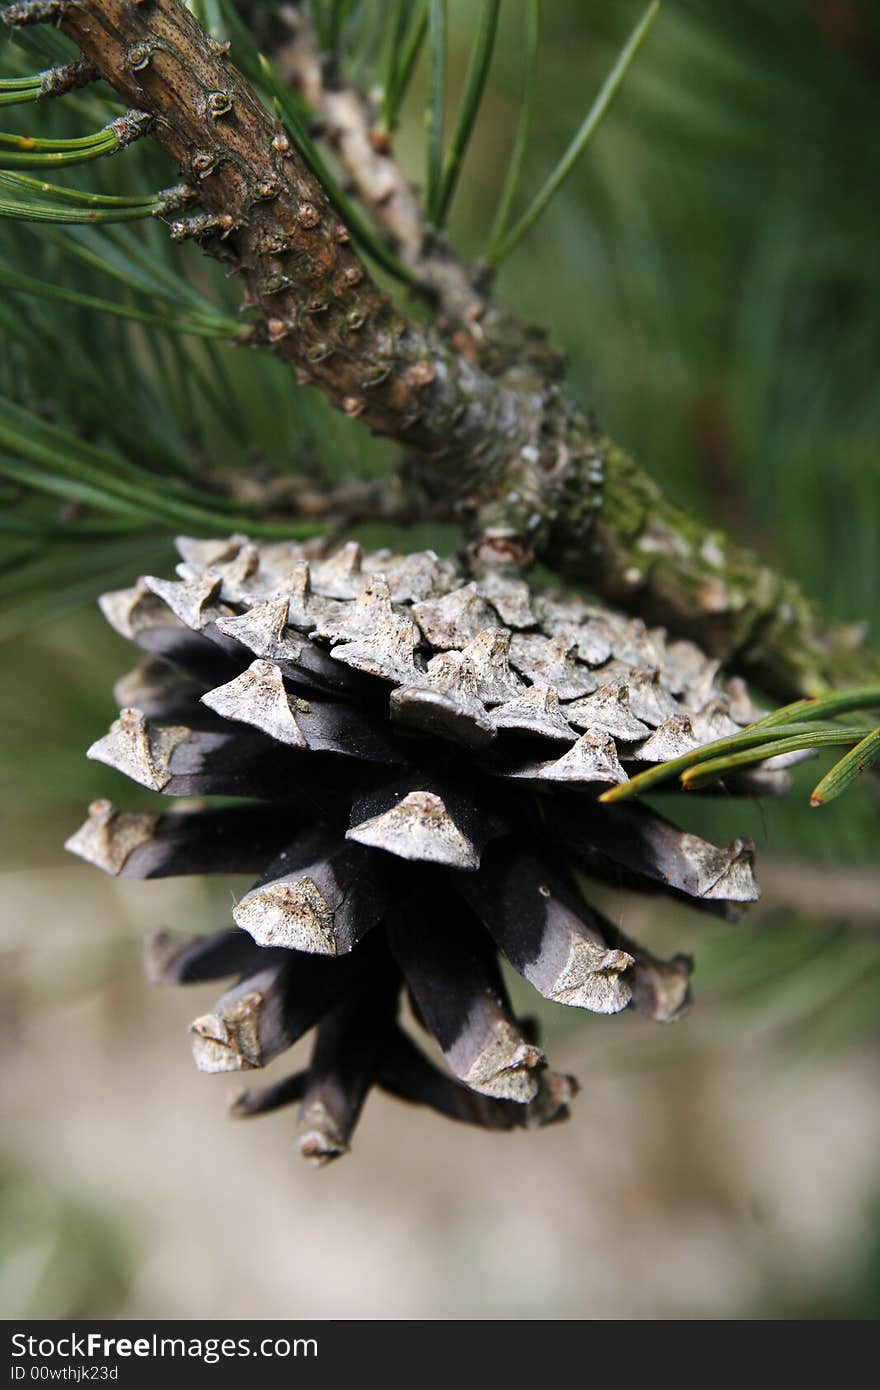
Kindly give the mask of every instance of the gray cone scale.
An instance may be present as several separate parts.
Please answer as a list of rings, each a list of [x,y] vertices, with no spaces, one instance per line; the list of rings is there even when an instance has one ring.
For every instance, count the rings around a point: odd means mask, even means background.
[[[662,961],[587,904],[578,873],[665,894],[717,914],[734,915],[758,896],[748,842],[717,847],[639,805],[602,806],[597,795],[647,765],[723,736],[759,716],[746,690],[695,647],[598,604],[536,592],[522,578],[499,571],[473,575],[429,551],[403,555],[309,542],[254,543],[236,535],[219,541],[180,537],[177,578],[147,577],[100,600],[107,621],[140,648],[140,661],[116,686],[120,715],[87,754],[157,794],[154,810],[129,812],[98,800],[66,847],[110,875],[144,879],[187,874],[249,874],[254,881],[216,931],[202,937],[158,931],[147,941],[146,970],[155,984],[219,981],[226,992],[191,1027],[196,1066],[208,1072],[255,1072],[314,1029],[308,1067],[267,1087],[240,1089],[230,1105],[237,1117],[297,1106],[299,1150],[321,1165],[347,1152],[365,1100],[373,1087],[461,1122],[492,1129],[536,1128],[566,1117],[577,1083],[552,1069],[529,1021],[516,1017],[506,991],[502,960],[548,1001],[605,1015],[634,1011],[664,1023],[681,1015],[689,999],[689,957]],[[430,1061],[398,1018],[403,999],[441,1061]]]

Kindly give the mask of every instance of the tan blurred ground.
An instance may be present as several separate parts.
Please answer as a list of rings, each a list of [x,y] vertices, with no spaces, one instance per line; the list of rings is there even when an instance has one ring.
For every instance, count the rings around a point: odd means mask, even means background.
[[[131,1317],[514,1318],[733,1317],[811,1301],[858,1264],[865,1243],[864,1210],[874,1197],[880,1116],[875,1057],[849,1054],[819,1066],[798,1066],[779,1052],[773,1033],[736,1025],[710,1000],[698,1005],[683,1024],[663,1030],[633,1018],[577,1021],[552,1039],[554,1062],[577,1073],[584,1087],[570,1123],[536,1135],[478,1134],[379,1096],[370,1099],[351,1156],[325,1171],[310,1171],[293,1150],[291,1113],[235,1124],[224,1117],[227,1079],[199,1076],[191,1064],[185,1027],[217,990],[153,991],[141,979],[138,940],[157,924],[215,925],[226,890],[197,885],[118,883],[74,865],[3,876],[5,1160],[13,1203],[23,1181],[39,1211],[70,1200],[84,1204],[124,1242],[124,1272],[112,1277],[90,1311]],[[48,1227],[18,1236],[0,1283],[5,1315],[53,1315],[77,1306],[73,1282],[94,1278],[92,1249],[61,1250],[64,1237]]]

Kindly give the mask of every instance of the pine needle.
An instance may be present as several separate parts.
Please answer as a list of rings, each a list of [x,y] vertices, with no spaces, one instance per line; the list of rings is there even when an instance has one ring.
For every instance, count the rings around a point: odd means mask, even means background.
[[[537,89],[538,57],[540,45],[542,10],[542,0],[527,0],[526,55],[519,118],[511,156],[484,258],[490,264],[495,263],[495,256],[509,221],[522,174],[531,129]]]
[[[445,0],[429,0],[428,19],[428,89],[426,119],[426,181],[425,204],[429,222],[435,225],[441,190],[447,54],[447,9]]]
[[[501,0],[483,0],[477,34],[465,82],[465,87],[455,125],[443,164],[433,224],[443,227],[454,194],[473,129],[482,100],[495,43]]]
[[[36,296],[158,327],[170,333],[231,340],[243,340],[249,331],[232,319],[217,317],[213,323],[143,310],[116,300],[108,300],[29,277],[17,272],[9,272],[0,267],[0,284],[17,293]]]
[[[845,726],[826,722],[836,715],[880,708],[880,686],[870,685],[829,692],[821,696],[806,698],[775,710],[735,735],[714,741],[677,758],[660,763],[603,793],[598,800],[607,803],[614,803],[636,797],[678,776],[683,788],[694,791],[726,773],[784,753],[837,744],[858,743],[860,747],[872,737],[863,726]],[[833,775],[841,764],[831,771],[832,795],[838,795],[860,771],[857,758],[851,769],[849,761],[855,754],[855,750],[843,762],[839,789]],[[823,798],[811,802],[816,806],[829,797],[821,792],[822,782],[812,794]],[[867,756],[872,754],[872,745],[868,743]]]
[[[847,754],[836,763],[814,788],[810,797],[810,805],[814,807],[822,806],[839,796],[857,777],[880,761],[880,726],[869,733]]]
[[[398,0],[394,25],[390,27],[391,38],[386,51],[382,91],[382,105],[379,131],[386,134],[394,130],[428,28],[428,13],[427,0],[417,0],[415,5],[408,4],[407,0]]]
[[[487,257],[487,262],[495,268],[505,260],[536,223],[572,170],[612,104],[659,10],[659,0],[652,0],[641,20],[632,33],[584,120],[561,158],[518,221],[495,245]]]

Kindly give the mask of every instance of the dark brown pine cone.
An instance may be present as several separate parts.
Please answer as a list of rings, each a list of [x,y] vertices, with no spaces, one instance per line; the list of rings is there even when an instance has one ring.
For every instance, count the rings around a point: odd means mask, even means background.
[[[237,536],[220,542],[180,538],[179,582],[149,577],[101,600],[108,621],[149,656],[116,686],[121,715],[88,755],[171,797],[225,799],[159,813],[127,814],[100,800],[67,848],[112,874],[140,878],[212,872],[259,875],[232,913],[236,926],[196,938],[158,933],[148,945],[149,970],[159,984],[235,978],[214,1009],[191,1025],[196,1064],[207,1072],[261,1068],[315,1026],[308,1069],[234,1101],[235,1114],[254,1114],[299,1101],[301,1151],[320,1162],[344,1153],[371,1084],[456,1118],[492,1128],[535,1127],[565,1116],[576,1083],[551,1071],[530,1027],[513,1016],[499,969],[498,950],[545,998],[609,1015],[631,1006],[662,1022],[678,1015],[688,997],[689,958],[658,961],[584,902],[574,872],[670,894],[726,916],[758,896],[748,843],[716,848],[637,804],[599,805],[596,795],[635,763],[662,760],[732,732],[758,715],[740,681],[726,681],[700,650],[591,603],[536,594],[521,580],[492,572],[469,582],[455,564],[427,552],[400,557],[347,544],[328,554],[313,544],[253,544]],[[423,1055],[397,1021],[401,988],[450,1068],[444,1073]],[[772,790],[786,774],[759,769],[750,785]]]

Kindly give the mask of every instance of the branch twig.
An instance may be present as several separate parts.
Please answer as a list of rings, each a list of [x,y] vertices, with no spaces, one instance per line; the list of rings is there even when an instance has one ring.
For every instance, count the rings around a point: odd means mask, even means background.
[[[495,375],[528,356],[537,368],[554,379],[560,374],[563,356],[537,329],[524,336],[523,325],[511,318],[489,297],[490,273],[484,264],[466,265],[450,250],[442,236],[428,224],[419,195],[392,154],[388,136],[378,130],[369,100],[335,71],[328,73],[306,14],[292,4],[281,5],[271,25],[273,61],[282,79],[297,89],[304,102],[319,118],[324,139],[332,146],[354,190],[380,233],[389,240],[396,255],[414,276],[413,290],[426,298],[437,316],[437,325],[446,335],[455,334],[455,345]]]

